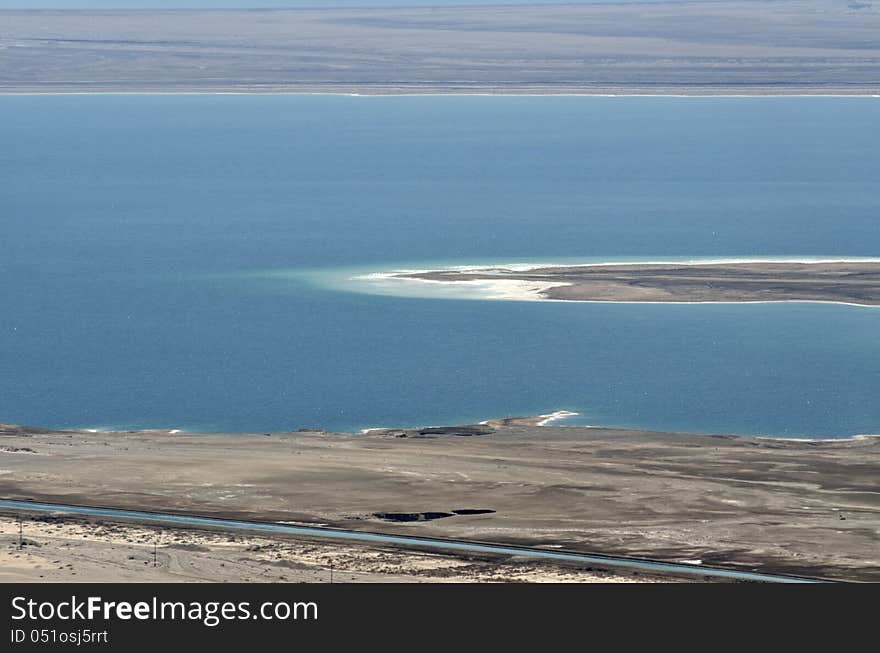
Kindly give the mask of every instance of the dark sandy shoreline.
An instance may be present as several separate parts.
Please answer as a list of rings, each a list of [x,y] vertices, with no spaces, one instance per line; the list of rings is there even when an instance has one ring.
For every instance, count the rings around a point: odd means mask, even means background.
[[[593,552],[756,569],[766,572],[856,580],[880,580],[877,553],[880,542],[880,438],[822,441],[777,440],[736,436],[691,435],[583,427],[535,426],[536,417],[430,429],[390,429],[359,435],[312,431],[250,435],[186,434],[157,431],[114,433],[45,430],[5,426],[0,431],[0,497],[260,520],[327,524],[343,528],[552,547]]]
[[[868,306],[880,306],[880,261],[794,262],[756,262],[738,263],[677,264],[673,263],[579,265],[510,269],[495,267],[437,270],[391,274],[391,278],[453,283],[460,282],[490,282],[499,286],[523,284],[523,298],[577,301],[659,302],[699,303],[704,302],[780,302],[785,301],[828,302]]]

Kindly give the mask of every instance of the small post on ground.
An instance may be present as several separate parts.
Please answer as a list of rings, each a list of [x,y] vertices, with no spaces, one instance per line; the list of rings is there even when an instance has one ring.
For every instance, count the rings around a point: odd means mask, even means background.
[[[153,567],[157,567],[157,543],[154,539],[153,561]]]
[[[19,550],[23,549],[23,525],[22,518],[21,514],[18,515],[19,537],[19,541],[18,548]]]

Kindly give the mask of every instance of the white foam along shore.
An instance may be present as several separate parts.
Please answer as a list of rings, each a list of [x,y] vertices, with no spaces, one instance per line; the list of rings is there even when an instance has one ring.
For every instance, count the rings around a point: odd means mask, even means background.
[[[386,272],[374,272],[353,276],[348,280],[356,282],[352,289],[371,294],[409,295],[413,296],[500,300],[515,301],[534,301],[546,299],[541,294],[551,288],[567,284],[556,282],[537,282],[515,279],[445,280],[411,278],[404,275],[428,273],[442,271],[438,269],[398,269]],[[495,270],[518,271],[527,271],[535,267],[545,266],[503,266],[503,268],[475,266],[452,266],[442,269],[463,272],[487,272]],[[431,292],[431,286],[437,292]]]
[[[880,262],[879,257],[740,257],[720,258],[707,258],[601,261],[553,263],[520,263],[477,265],[455,265],[439,268],[399,269],[355,275],[348,280],[363,284],[353,289],[372,294],[510,301],[544,301],[574,303],[699,304],[759,304],[782,303],[821,303],[876,308],[876,305],[824,300],[668,301],[588,300],[554,299],[543,295],[548,289],[573,285],[567,282],[543,282],[506,278],[507,274],[551,268],[668,265],[701,266],[752,263],[795,263],[804,264]],[[435,273],[446,271],[497,275],[498,279],[455,280],[414,278],[408,275]],[[439,293],[430,292],[431,285],[444,290]]]
[[[737,437],[750,438],[761,440],[787,442],[814,442],[818,443],[839,442],[852,442],[876,438],[880,438],[879,434],[859,434],[844,436],[806,437],[785,437],[770,435],[758,435],[736,434]],[[210,431],[188,431],[180,429],[139,429],[135,430],[120,428],[106,427],[102,428],[76,428],[70,430],[95,434],[121,433],[125,432],[144,433],[167,433],[171,435],[206,432]],[[565,410],[561,410],[551,413],[539,415],[528,419],[538,419],[534,426],[545,426],[553,422],[581,415],[581,413]],[[357,432],[362,435],[367,435],[373,432],[393,430],[402,430],[410,428],[438,428],[435,426],[420,426],[416,427],[374,427],[361,429]],[[613,426],[578,424],[578,428],[629,430],[629,429],[642,430],[642,428]],[[648,428],[647,430],[658,430],[658,432],[679,433],[689,433],[685,431],[666,431]],[[498,418],[478,422],[483,425],[498,421]],[[692,431],[693,435],[706,434],[701,431]]]
[[[823,443],[832,442],[843,442],[850,441],[850,442],[876,438],[880,438],[880,434],[858,434],[850,436],[838,437],[831,436],[825,437],[810,438],[790,437],[768,436],[750,436],[755,439],[762,440],[789,442],[819,442]]]
[[[122,427],[100,427],[96,428],[77,428],[71,430],[96,434],[99,433],[118,433],[122,432],[151,433],[162,432],[174,435],[187,432],[182,429],[154,429],[150,428],[144,429],[130,429]]]
[[[537,415],[536,418],[540,420],[534,424],[537,426],[544,426],[554,421],[565,419],[571,417],[577,416],[581,413],[564,410],[560,410],[547,414]],[[388,427],[372,427],[359,429],[358,433],[362,435],[367,435],[374,432],[393,430]],[[479,424],[484,425],[497,421],[498,418],[480,421]],[[416,428],[438,428],[436,427],[428,427],[422,426]],[[398,430],[401,428],[396,426],[394,430]]]
[[[579,413],[571,411],[561,410],[549,414],[537,416],[542,420],[535,425],[540,426],[544,426],[552,422],[579,415]]]

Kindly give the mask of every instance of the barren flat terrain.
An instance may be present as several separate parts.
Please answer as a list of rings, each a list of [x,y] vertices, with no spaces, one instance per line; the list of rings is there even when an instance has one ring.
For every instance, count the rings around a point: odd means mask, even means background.
[[[673,302],[825,301],[866,305],[880,305],[880,262],[835,262],[823,263],[755,262],[750,263],[700,264],[637,264],[540,267],[527,270],[496,268],[457,270],[440,270],[393,275],[401,278],[445,282],[491,281],[500,283],[525,282],[538,298],[581,301]]]
[[[60,516],[34,515],[23,520],[21,543],[17,518],[0,515],[0,582],[304,582],[308,583],[417,582],[651,582],[659,579],[643,574],[636,575],[493,556],[466,556],[320,541],[297,540],[176,528],[171,529],[116,522],[84,520]]]
[[[542,546],[853,580],[880,580],[880,456],[880,437],[832,441],[800,441],[534,425],[540,420],[502,420],[479,425],[415,430],[384,430],[358,435],[314,431],[244,435],[188,434],[156,431],[99,433],[4,427],[0,431],[0,497],[260,520],[322,524],[358,530]],[[143,568],[155,537],[146,530],[121,542],[115,537],[94,538],[123,564],[133,554]],[[228,554],[248,558],[234,547],[182,537],[181,543],[216,550],[217,566]],[[252,562],[242,563],[241,577],[253,578],[262,567]],[[300,544],[287,542],[283,560],[296,561]],[[162,554],[186,558],[184,565],[200,565],[179,547]],[[374,573],[378,567],[366,564],[348,569],[353,575]],[[319,574],[321,563],[304,560],[305,573]],[[7,549],[15,544],[9,523],[4,528]],[[59,531],[57,537],[82,540],[78,533]],[[28,531],[38,543],[45,540],[46,531]],[[491,567],[484,567],[476,576],[492,576]],[[291,577],[288,567],[270,573]],[[358,547],[347,543],[338,550],[351,552]],[[77,544],[78,555],[93,555]]]
[[[769,2],[737,1],[668,3],[416,8],[175,11],[0,11],[0,92],[177,91],[416,93],[486,92],[491,93],[880,94],[880,8],[872,2],[819,0]]]

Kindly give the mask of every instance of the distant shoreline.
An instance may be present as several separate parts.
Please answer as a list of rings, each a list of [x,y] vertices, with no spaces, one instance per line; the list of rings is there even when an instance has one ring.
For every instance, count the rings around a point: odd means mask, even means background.
[[[470,90],[459,91],[427,89],[421,92],[412,90],[369,92],[363,90],[316,90],[260,89],[248,90],[226,89],[194,89],[184,90],[162,89],[124,90],[117,89],[95,90],[44,90],[14,89],[0,89],[0,97],[25,96],[138,96],[142,95],[193,96],[331,96],[363,98],[410,97],[554,97],[611,98],[848,98],[880,99],[880,90],[867,91],[863,89],[850,93],[842,92],[761,92],[745,93],[738,91],[689,92],[685,90],[655,93],[635,91],[610,92],[603,90],[576,92],[568,90],[556,90],[549,88],[543,91],[530,92],[495,90],[478,91]]]
[[[595,424],[564,424],[557,423],[582,413],[561,409],[550,413],[530,416],[491,418],[475,423],[464,423],[428,426],[378,427],[364,428],[349,432],[324,429],[320,427],[300,428],[293,430],[275,430],[269,433],[261,433],[259,429],[238,432],[175,428],[131,428],[111,427],[103,428],[65,427],[51,428],[0,422],[0,437],[24,434],[85,434],[99,436],[126,435],[195,437],[200,436],[273,436],[302,433],[349,437],[368,436],[391,436],[424,437],[458,436],[477,437],[512,428],[543,429],[566,429],[572,432],[612,432],[637,435],[647,433],[680,438],[729,438],[760,441],[776,441],[784,443],[834,443],[857,442],[867,439],[880,438],[880,433],[864,433],[835,436],[786,437],[772,434],[743,434],[724,432],[669,430],[647,427],[629,427]],[[0,454],[5,452],[0,446]]]
[[[719,3],[691,2],[418,6],[295,7],[265,11],[242,9],[171,11],[159,8],[136,11],[80,10],[0,11],[4,23],[0,47],[0,92],[136,92],[413,94],[574,95],[806,95],[877,96],[880,92],[878,77],[880,14],[839,4],[823,6],[822,21],[805,20],[815,9],[801,2],[768,5],[744,0]]]

